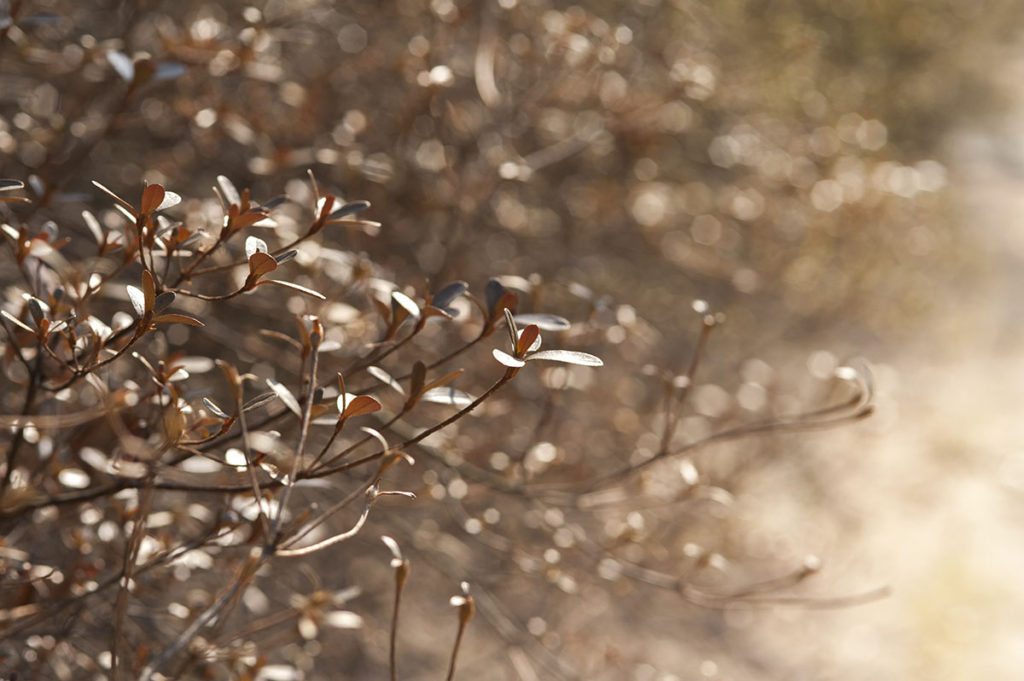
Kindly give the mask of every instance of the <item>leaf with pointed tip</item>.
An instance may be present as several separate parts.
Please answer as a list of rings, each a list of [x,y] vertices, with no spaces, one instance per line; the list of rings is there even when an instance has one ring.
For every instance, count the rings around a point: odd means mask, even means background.
[[[421,400],[426,402],[446,405],[458,408],[462,408],[471,404],[475,398],[464,392],[451,387],[442,387],[428,390],[423,393]]]
[[[93,179],[92,184],[111,198],[115,200],[118,206],[128,212],[131,218],[136,218],[138,214],[130,203],[123,199],[111,190]]]
[[[459,368],[443,376],[425,384],[422,389],[425,392],[448,384],[463,374],[465,369]]]
[[[260,251],[254,251],[248,258],[249,264],[250,276],[259,277],[277,269],[278,265],[276,260],[266,252]]]
[[[387,372],[383,369],[375,365],[371,365],[366,368],[367,373],[404,396],[405,395],[405,391],[399,383]]]
[[[417,319],[420,317],[420,309],[414,301],[402,292],[396,290],[391,292],[392,310],[395,319],[398,320],[399,316],[398,312],[399,308],[403,309],[407,316],[411,316]],[[404,316],[400,318],[404,320]]]
[[[274,257],[278,265],[282,264],[291,260],[297,255],[297,250],[294,249],[281,254]]]
[[[515,322],[511,311],[507,307],[503,309],[503,311],[506,323],[506,327],[510,341],[510,344],[514,352],[518,352],[517,346],[518,346],[519,331]]]
[[[571,323],[566,319],[557,315],[541,313],[532,313],[530,314],[521,314],[515,315],[516,322],[524,325],[535,324],[543,331],[561,331],[571,329]]]
[[[225,419],[229,418],[229,415],[221,409],[218,405],[208,398],[204,397],[202,401],[207,410],[220,418]]]
[[[205,324],[199,320],[193,317],[187,315],[175,313],[169,313],[154,317],[152,321],[155,323],[181,323],[202,328]]]
[[[259,282],[259,285],[267,284],[271,284],[285,288],[287,288],[307,296],[313,297],[322,301],[326,301],[326,296],[316,291],[291,282],[279,280],[264,280]]]
[[[133,60],[122,52],[115,50],[109,50],[106,55],[107,59],[110,64],[122,79],[127,82],[131,82],[134,78],[135,74],[135,66]]]
[[[268,379],[265,380],[267,384],[279,399],[297,416],[301,417],[301,408],[298,401],[287,387],[274,379]]]
[[[16,196],[0,196],[0,203],[31,203],[30,199],[26,197]]]
[[[166,193],[164,187],[159,184],[151,184],[144,189],[140,205],[141,212],[145,214],[151,214],[156,211],[163,201]]]
[[[128,284],[126,287],[129,299],[137,316],[142,317],[145,313],[145,297],[142,291],[138,288]]]
[[[35,330],[28,326],[17,318],[5,310],[0,310],[0,315],[7,319],[13,323],[20,328],[30,333],[35,333]]]
[[[349,401],[345,409],[338,418],[347,419],[357,416],[373,413],[379,411],[382,407],[381,403],[373,397],[366,395],[358,395]]]
[[[250,236],[246,238],[245,245],[245,249],[246,257],[249,258],[255,253],[259,252],[264,253],[268,253],[269,249],[265,241],[255,236]]]
[[[243,412],[249,412],[265,405],[277,398],[277,394],[273,391],[269,391],[256,396],[247,401],[243,406]]]
[[[546,350],[531,354],[525,357],[526,361],[538,360],[555,361],[584,366],[599,367],[604,365],[603,361],[599,358],[591,354],[582,352],[565,350]]]
[[[356,214],[370,208],[370,201],[360,200],[347,203],[333,211],[329,216],[329,220],[337,220],[346,216]]]
[[[218,186],[223,197],[229,205],[231,204],[240,205],[241,201],[239,193],[235,186],[230,179],[223,175],[218,175],[216,178]]]
[[[518,359],[499,349],[495,348],[491,351],[493,355],[498,362],[508,367],[515,368],[519,368],[525,366],[525,361]]]
[[[17,189],[21,189],[25,186],[23,182],[19,180],[7,179],[0,179],[0,192],[10,191]]]

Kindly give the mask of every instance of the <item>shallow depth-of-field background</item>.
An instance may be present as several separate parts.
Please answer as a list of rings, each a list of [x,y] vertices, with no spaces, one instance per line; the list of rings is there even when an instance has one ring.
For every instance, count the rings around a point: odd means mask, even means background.
[[[0,178],[24,181],[0,207],[5,234],[0,266],[3,342],[0,538],[0,678],[125,678],[152,677],[297,679],[389,678],[395,569],[381,535],[393,537],[410,566],[396,638],[399,678],[444,678],[460,618],[448,601],[466,581],[477,610],[461,642],[456,679],[1010,679],[1023,663],[1020,502],[1024,479],[1018,408],[1022,403],[1020,183],[1024,180],[1020,39],[1024,9],[1012,0],[759,0],[598,2],[402,0],[395,2],[0,2]],[[504,372],[490,349],[509,350],[504,318],[484,294],[492,277],[518,298],[517,314],[553,313],[573,325],[542,331],[544,347],[592,352],[604,367],[533,363],[470,414],[406,450],[414,458],[382,473],[385,488],[416,494],[379,497],[356,536],[305,557],[274,556],[247,575],[248,549],[263,545],[239,439],[186,447],[179,430],[216,430],[233,398],[214,359],[254,375],[245,398],[285,386],[250,414],[267,457],[259,476],[287,471],[304,428],[284,405],[295,393],[305,414],[309,359],[296,344],[316,314],[327,330],[316,381],[337,393],[336,372],[347,372],[345,390],[379,398],[382,412],[354,417],[338,442],[359,442],[358,426],[374,426],[391,446],[451,417],[458,406],[423,404],[389,424],[404,402],[369,363],[408,383],[417,358],[436,376],[464,367],[455,387],[478,397]],[[94,180],[139,209],[144,186],[158,184],[182,196],[153,229],[198,235],[187,256],[143,255],[161,290],[178,290],[172,309],[205,323],[160,326],[88,380],[58,366],[63,341],[51,338],[52,357],[34,345],[35,295],[55,320],[132,324],[128,286],[145,288],[141,263],[123,259],[130,223]],[[323,293],[326,301],[276,285],[233,296],[246,277],[245,236],[262,238],[271,252],[298,238],[297,254],[273,276]],[[365,483],[361,469],[346,469],[294,487],[285,518],[328,507]],[[287,197],[230,243],[217,241],[231,193],[248,188],[255,203]],[[450,302],[455,320],[430,319],[412,341],[393,348],[416,324],[396,317],[456,280],[469,286]],[[871,372],[874,415],[845,422],[850,410],[790,419],[847,400]],[[74,421],[121,390],[153,413]],[[326,193],[354,208],[313,238],[303,236]],[[354,525],[362,498],[318,529],[322,539]],[[160,373],[180,350],[192,375],[177,388]],[[204,278],[178,275],[195,254],[215,243]],[[749,437],[692,445],[748,424],[771,424]],[[312,425],[309,447],[323,446],[332,429]],[[143,566],[128,586],[120,583],[129,556]],[[123,240],[103,253],[93,232]],[[87,303],[55,290],[88,289]],[[475,341],[485,319],[497,331]],[[243,489],[219,489],[235,473]]]

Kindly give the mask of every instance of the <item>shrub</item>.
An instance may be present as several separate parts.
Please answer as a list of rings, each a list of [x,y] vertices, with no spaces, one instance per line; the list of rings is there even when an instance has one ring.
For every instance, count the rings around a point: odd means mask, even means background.
[[[542,0],[482,4],[403,1],[391,8],[372,3],[240,6],[183,2],[149,11],[98,12],[87,3],[49,2],[38,14],[16,1],[0,22],[0,170],[0,207],[5,243],[0,273],[3,336],[0,633],[0,675],[48,678],[254,678],[439,676],[443,669],[486,678],[622,678],[644,634],[660,633],[655,613],[672,612],[675,659],[704,660],[724,609],[782,604],[842,606],[879,593],[822,596],[804,585],[819,565],[787,551],[747,551],[741,521],[726,511],[752,471],[775,466],[793,433],[851,422],[870,413],[871,376],[819,355],[810,381],[780,376],[763,357],[792,354],[782,334],[837,322],[890,330],[934,290],[917,265],[929,253],[957,248],[957,238],[922,219],[944,209],[943,167],[928,157],[938,131],[956,116],[950,80],[971,81],[962,48],[938,50],[906,26],[961,30],[968,2],[917,5],[787,2],[767,13],[758,2],[597,3],[568,9]],[[973,30],[994,32],[1006,8]],[[721,336],[725,308],[737,332]]]

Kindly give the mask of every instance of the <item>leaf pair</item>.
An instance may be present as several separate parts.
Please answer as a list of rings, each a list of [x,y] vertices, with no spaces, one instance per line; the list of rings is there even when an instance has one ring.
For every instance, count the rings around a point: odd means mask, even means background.
[[[19,196],[3,196],[1,193],[24,188],[24,183],[18,180],[6,179],[0,179],[0,203],[12,203],[16,202],[25,203],[29,203],[30,199]]]
[[[277,256],[270,255],[266,242],[254,236],[246,238],[245,248],[249,269],[249,273],[243,286],[243,290],[251,290],[260,285],[270,284],[290,289],[321,300],[327,300],[324,295],[316,291],[291,282],[273,279],[262,279],[263,276],[276,270],[279,265],[294,258],[298,251],[292,250]]]
[[[509,309],[505,307],[504,312],[509,338],[513,351],[511,355],[497,348],[492,349],[492,354],[498,362],[507,367],[517,370],[525,365],[527,361],[538,360],[555,361],[584,366],[598,367],[603,366],[603,361],[599,358],[588,353],[565,350],[539,350],[541,344],[540,329],[537,324],[530,324],[521,331],[517,328],[516,320]]]
[[[203,327],[204,323],[193,317],[187,315],[175,313],[159,314],[175,300],[174,292],[166,291],[156,295],[155,282],[150,270],[142,270],[142,289],[130,285],[126,286],[128,296],[136,315],[141,320],[135,335],[140,336],[151,328],[154,323],[184,323],[192,326]]]

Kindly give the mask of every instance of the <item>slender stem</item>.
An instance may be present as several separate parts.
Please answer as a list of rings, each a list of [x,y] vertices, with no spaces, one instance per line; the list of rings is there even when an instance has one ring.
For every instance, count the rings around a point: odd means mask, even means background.
[[[459,626],[455,642],[453,647],[446,678],[446,681],[452,681],[454,677],[456,661],[465,629],[467,623],[460,618]]]
[[[319,337],[312,345],[310,360],[309,377],[305,399],[302,405],[300,433],[299,443],[294,456],[286,485],[273,526],[271,541],[276,543],[280,537],[275,536],[279,533],[282,520],[296,482],[304,452],[309,430],[312,406],[316,383],[319,353]]]
[[[699,363],[704,351],[714,323],[702,320],[701,331],[685,376],[686,380],[678,395],[674,395],[674,386],[670,385],[666,400],[665,421],[659,452],[667,451],[676,432],[680,418],[677,410],[685,401],[693,383]]]
[[[134,578],[137,559],[145,531],[145,527],[153,496],[153,486],[146,486],[138,505],[131,535],[127,543],[121,575],[121,587],[118,591],[114,608],[114,619],[111,631],[110,651],[111,657],[110,677],[111,681],[117,681],[118,677],[119,651],[121,644],[123,626],[131,582]]]
[[[259,481],[256,474],[254,458],[251,451],[248,433],[248,428],[242,403],[243,392],[240,386],[236,393],[236,409],[237,417],[240,427],[242,447],[246,460],[246,470],[249,476],[253,495],[253,500],[256,505],[260,525],[266,542],[272,541],[270,534],[270,525],[263,508],[263,497]]]
[[[17,461],[18,453],[24,441],[24,435],[26,426],[26,422],[21,422],[14,433],[6,458],[6,466],[3,477],[0,481],[0,498],[2,498],[11,480]],[[35,365],[31,373],[20,416],[27,416],[32,412],[40,379],[40,374],[42,358],[41,352],[36,358]]]
[[[257,554],[250,554],[250,556],[229,588],[212,604],[202,613],[159,655],[150,664],[145,667],[139,677],[137,681],[151,681],[155,673],[194,638],[202,628],[214,619],[243,588],[249,584],[261,563]]]

